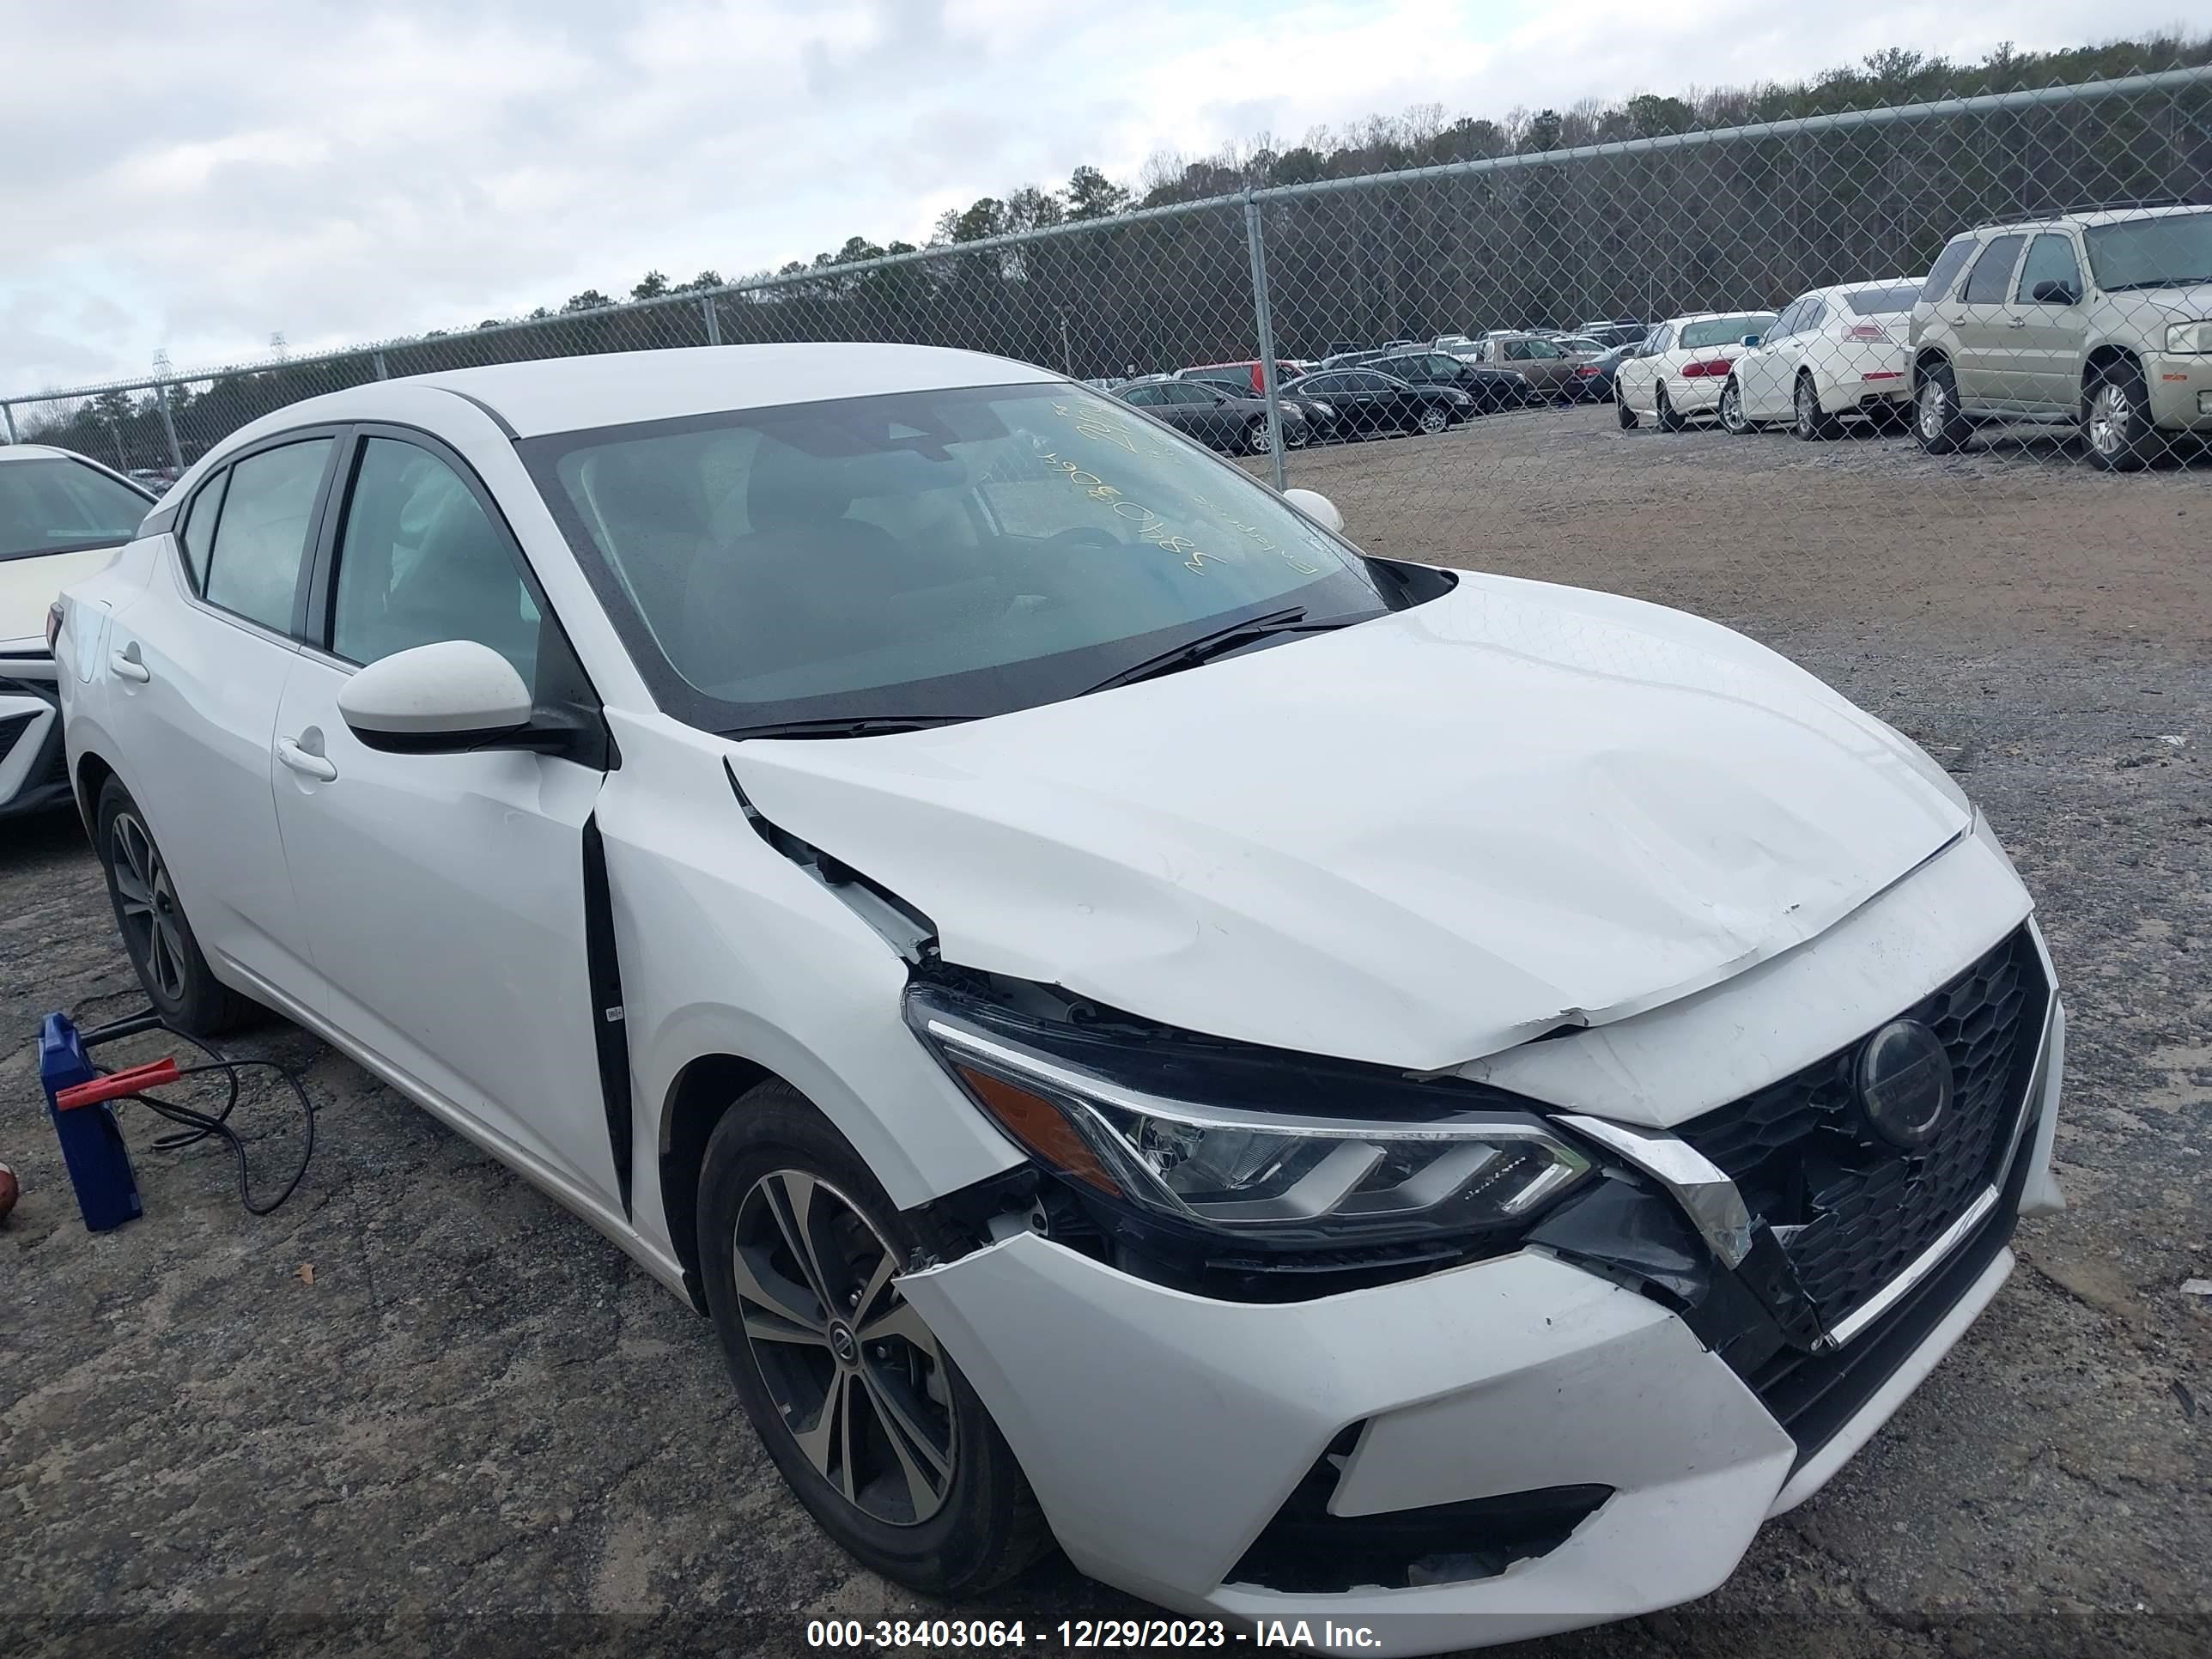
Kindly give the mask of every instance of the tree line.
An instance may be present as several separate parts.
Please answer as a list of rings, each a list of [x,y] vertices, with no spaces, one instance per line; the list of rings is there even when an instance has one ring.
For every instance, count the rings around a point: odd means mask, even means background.
[[[1811,285],[1862,277],[1918,275],[1950,234],[1974,222],[2114,198],[2212,199],[2212,99],[2204,88],[1545,164],[1520,163],[1586,145],[2101,79],[2212,61],[2212,36],[2164,35],[2041,54],[2002,47],[1972,65],[1893,48],[1801,83],[1637,96],[1481,118],[1422,107],[1283,147],[1262,137],[1206,157],[1155,156],[1130,185],[1085,165],[1057,190],[1028,185],[943,215],[926,247],[853,235],[839,248],[728,284],[711,269],[683,283],[652,270],[629,289],[628,305],[591,288],[514,325],[496,318],[331,360],[236,370],[156,395],[115,393],[16,415],[21,435],[144,466],[167,461],[163,400],[187,459],[241,422],[303,397],[373,379],[489,362],[653,347],[811,339],[913,341],[994,351],[1088,378],[1255,354],[1257,343],[1245,223],[1238,204],[1133,220],[1132,210],[1169,208],[1262,188],[1384,175],[1376,185],[1272,200],[1261,214],[1276,346],[1282,356],[1316,356],[1334,344],[1502,325],[1569,325],[1591,316],[1652,318],[1711,307],[1773,307]],[[1521,158],[1500,170],[1392,183],[1387,175],[1437,164]],[[1056,234],[1011,246],[963,247],[1030,230]]]

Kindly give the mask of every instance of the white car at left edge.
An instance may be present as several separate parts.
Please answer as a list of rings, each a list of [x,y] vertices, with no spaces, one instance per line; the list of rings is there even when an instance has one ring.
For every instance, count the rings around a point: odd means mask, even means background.
[[[80,454],[44,445],[0,445],[0,818],[26,814],[69,801],[70,794],[52,654],[46,630],[49,613],[64,586],[94,574],[133,538],[155,500],[134,483]]]
[[[1776,314],[1764,311],[1687,314],[1656,325],[1636,354],[1622,361],[1614,374],[1617,418],[1622,429],[1632,429],[1649,416],[1662,431],[1678,431],[1689,416],[1714,414],[1746,337],[1765,335],[1776,325]]]

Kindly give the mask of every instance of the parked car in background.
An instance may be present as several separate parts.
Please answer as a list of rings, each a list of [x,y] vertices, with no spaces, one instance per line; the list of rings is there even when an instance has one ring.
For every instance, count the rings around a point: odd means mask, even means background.
[[[1325,402],[1333,411],[1333,418],[1321,429],[1322,436],[1334,441],[1347,441],[1411,432],[1439,433],[1481,412],[1474,395],[1455,386],[1415,385],[1369,368],[1317,371],[1292,384],[1287,390],[1300,400]]]
[[[1928,754],[1769,648],[1711,622],[1625,597],[1364,554],[1323,497],[1273,490],[1114,402],[1027,363],[909,345],[813,343],[611,353],[419,374],[301,400],[222,439],[109,567],[66,590],[57,637],[70,758],[130,964],[167,1021],[208,1035],[272,1009],[348,1055],[608,1237],[709,1329],[764,1455],[826,1534],[867,1570],[929,1597],[976,1597],[1060,1545],[1081,1571],[1200,1620],[1170,1638],[1231,1654],[1248,1623],[1349,1621],[1332,1650],[1382,1659],[1544,1635],[1702,1597],[1871,1438],[2002,1291],[2017,1216],[2052,1212],[2066,1017],[2030,896],[1983,815]],[[634,1356],[630,1383],[696,1434],[700,1512],[732,1516],[727,1408],[681,1349]],[[451,1251],[457,1226],[426,1184],[377,1250]],[[398,1368],[381,1407],[435,1412],[447,1378]],[[1974,1413],[1942,1422],[1946,1457],[1972,1455]]]
[[[38,445],[0,445],[0,817],[31,811],[67,800],[69,784],[49,625],[50,612],[64,586],[97,572],[133,536],[155,502],[154,492],[74,452]]]
[[[1789,421],[1799,439],[1811,441],[1834,436],[1845,416],[1901,421],[1910,408],[1909,338],[1911,312],[1925,276],[1835,285],[1802,295],[1782,310],[1771,328],[1744,349],[1723,388],[1718,414],[1724,428],[1741,434],[1768,422]]]
[[[1571,355],[1587,359],[1600,355],[1611,348],[1607,342],[1593,337],[1561,332],[1548,337]]]
[[[126,474],[127,477],[157,498],[167,492],[174,482],[176,474],[169,469],[133,468]]]
[[[1647,414],[1664,431],[1678,430],[1688,416],[1715,413],[1735,360],[1742,355],[1744,337],[1766,334],[1776,322],[1775,313],[1764,312],[1700,313],[1674,319],[1654,327],[1638,352],[1620,362],[1614,374],[1615,404],[1620,428],[1632,429]]]
[[[1474,396],[1477,412],[1487,413],[1544,400],[1529,377],[1515,370],[1486,367],[1445,351],[1434,349],[1387,355],[1366,365],[1373,370],[1413,384],[1455,386]]]
[[[1940,254],[1911,311],[1910,340],[1915,436],[1933,453],[1957,449],[1981,421],[2035,421],[2079,424],[2094,461],[2112,471],[2138,469],[2179,433],[2212,434],[2212,209],[2181,206],[2081,211],[1975,228],[1954,239]]]
[[[1639,341],[1617,344],[1575,367],[1573,380],[1573,397],[1578,402],[1609,402],[1613,398],[1615,375],[1620,363],[1639,349]]]
[[[1255,359],[1188,367],[1170,371],[1170,379],[1213,383],[1239,396],[1264,397],[1262,364]],[[1279,386],[1308,371],[1310,366],[1288,360],[1277,360],[1276,380]]]
[[[1493,334],[1476,342],[1470,359],[1488,366],[1510,368],[1527,376],[1542,396],[1553,401],[1569,401],[1575,396],[1574,369],[1584,358],[1579,354],[1571,354],[1558,343],[1525,331]]]
[[[1588,320],[1573,330],[1576,334],[1601,342],[1608,348],[1640,343],[1650,334],[1650,323],[1634,319]]]
[[[1112,395],[1212,447],[1232,453],[1267,453],[1272,447],[1267,404],[1263,398],[1237,394],[1212,381],[1164,376],[1129,382],[1115,389]],[[1297,399],[1279,399],[1285,447],[1299,447],[1308,441],[1311,432],[1305,410]]]
[[[1386,348],[1374,347],[1353,349],[1326,355],[1317,367],[1325,369],[1359,365],[1373,362],[1389,354]]]

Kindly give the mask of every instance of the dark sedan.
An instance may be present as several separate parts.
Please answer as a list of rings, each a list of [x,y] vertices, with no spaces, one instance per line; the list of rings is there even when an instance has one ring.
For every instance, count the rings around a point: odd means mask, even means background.
[[[1412,384],[1456,386],[1475,398],[1479,412],[1492,412],[1543,400],[1528,375],[1511,369],[1484,367],[1443,350],[1386,356],[1365,367]]]
[[[1640,344],[1640,336],[1638,340],[1618,344],[1589,361],[1577,366],[1571,386],[1571,395],[1578,402],[1612,402],[1614,396],[1614,375],[1621,362],[1636,355]]]
[[[1272,448],[1266,403],[1261,398],[1235,395],[1212,382],[1164,378],[1132,381],[1116,389],[1114,395],[1212,447],[1233,453],[1265,453]],[[1310,429],[1304,412],[1297,399],[1279,394],[1285,447],[1297,447],[1306,442]]]
[[[1291,383],[1283,392],[1322,416],[1316,433],[1322,438],[1340,441],[1414,431],[1437,434],[1480,412],[1476,396],[1453,385],[1415,385],[1369,368],[1319,371]]]

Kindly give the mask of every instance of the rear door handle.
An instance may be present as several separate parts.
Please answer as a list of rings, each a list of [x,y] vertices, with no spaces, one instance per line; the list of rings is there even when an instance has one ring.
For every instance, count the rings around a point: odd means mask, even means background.
[[[112,672],[125,678],[141,684],[149,682],[151,677],[149,669],[142,662],[139,645],[134,640],[121,650],[110,653],[110,668]]]
[[[2014,328],[2021,328],[2026,326],[2027,319],[2023,317],[2015,317],[2008,319],[2008,326]]]
[[[311,752],[291,738],[281,738],[276,741],[276,750],[279,761],[291,770],[322,781],[333,781],[338,777],[338,769],[325,757]]]

